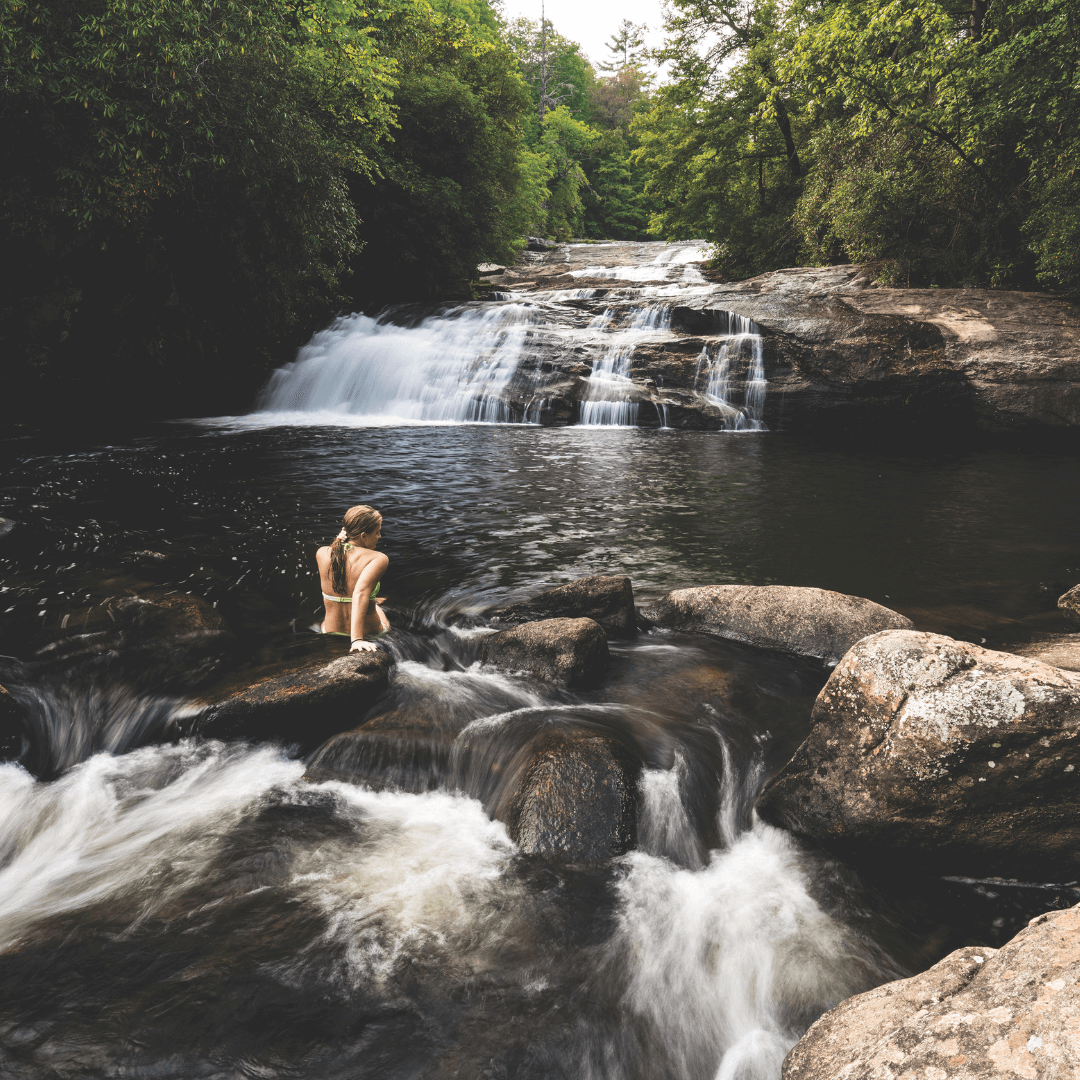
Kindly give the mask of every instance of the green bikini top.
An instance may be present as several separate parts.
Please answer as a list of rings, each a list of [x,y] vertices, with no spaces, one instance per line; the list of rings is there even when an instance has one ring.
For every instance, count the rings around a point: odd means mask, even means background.
[[[347,596],[343,597],[329,594],[322,592],[324,599],[340,603],[352,603],[352,596]],[[373,599],[378,596],[381,586],[381,580],[371,592],[371,598]]]

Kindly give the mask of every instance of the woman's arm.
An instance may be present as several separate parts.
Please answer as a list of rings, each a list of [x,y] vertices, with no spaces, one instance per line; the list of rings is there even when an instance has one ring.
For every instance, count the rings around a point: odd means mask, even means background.
[[[350,651],[373,651],[377,648],[374,643],[363,640],[369,611],[371,592],[387,567],[389,560],[383,553],[377,553],[362,569],[353,592],[351,608]]]

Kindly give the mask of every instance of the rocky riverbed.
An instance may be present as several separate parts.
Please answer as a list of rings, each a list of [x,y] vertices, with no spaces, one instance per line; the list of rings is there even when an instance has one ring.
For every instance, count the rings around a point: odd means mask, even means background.
[[[677,291],[665,266],[656,262],[651,278],[639,244],[563,245],[546,254],[527,253],[527,264],[487,276],[496,290],[538,298],[580,291],[581,298],[564,300],[596,315],[643,297],[669,296],[672,338],[636,345],[629,375],[634,399],[652,406],[641,413],[646,424],[665,411],[671,426],[720,427],[723,417],[702,395],[700,359],[730,327],[731,314],[751,321],[762,338],[765,372],[770,387],[763,420],[768,426],[891,422],[905,428],[939,425],[992,432],[1050,430],[1075,432],[1080,426],[1080,316],[1074,303],[1050,294],[988,289],[909,289],[876,286],[872,266],[854,265],[782,270],[734,283],[681,282]],[[575,348],[543,357],[540,384],[549,423],[571,418],[583,393],[580,382],[589,369],[587,356]],[[531,382],[515,403],[524,410],[535,397]]]
[[[468,644],[458,661],[566,686],[595,684],[611,661],[607,641],[672,631],[738,639],[773,652],[816,656],[835,666],[816,700],[809,736],[764,788],[757,813],[875,877],[952,871],[1006,890],[1025,880],[1062,903],[1079,898],[1080,840],[1073,821],[1080,750],[1080,675],[1029,659],[917,631],[906,618],[860,598],[815,589],[739,586],[676,590],[636,613],[629,579],[599,576],[576,581],[510,606],[458,618]],[[470,785],[524,854],[578,866],[601,865],[634,849],[650,828],[642,790],[660,748],[591,723],[585,711],[552,728],[521,709],[510,753],[498,752],[475,725],[473,703],[455,713],[444,701],[405,708],[385,696],[398,653],[381,651],[212,677],[197,706],[139,734],[149,741],[189,733],[229,738],[278,738],[311,746],[305,778],[311,783],[343,782],[376,791],[424,791]],[[1064,1079],[1080,1071],[1080,1043],[1071,1024],[1080,974],[1074,943],[1078,908],[1041,915],[1002,948],[964,946],[923,973],[844,1000],[814,1024],[784,1061],[783,1080],[927,1075]],[[199,599],[129,599],[116,606],[113,651],[179,656],[189,667],[212,669],[231,641],[227,624]],[[38,733],[16,694],[0,687],[0,717],[29,744]],[[72,747],[45,769],[58,773],[100,747],[100,739]],[[87,649],[103,647],[99,631],[85,636]],[[1062,598],[1061,610],[1072,615],[1073,590]],[[321,731],[339,729],[316,747]]]

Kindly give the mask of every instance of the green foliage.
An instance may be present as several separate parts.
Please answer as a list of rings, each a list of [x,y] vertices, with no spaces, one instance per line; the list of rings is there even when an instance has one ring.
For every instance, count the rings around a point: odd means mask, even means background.
[[[1039,278],[1046,282],[1074,283],[1080,270],[1072,208],[1077,202],[1076,148],[1080,111],[1075,79],[1080,61],[1080,13],[1072,0],[1020,0],[974,5],[938,0],[841,0],[829,4],[806,3],[797,11],[801,26],[797,42],[781,66],[786,75],[804,85],[809,113],[843,119],[843,143],[885,147],[892,167],[907,178],[895,191],[918,189],[926,199],[908,198],[891,223],[872,199],[853,215],[839,209],[862,189],[881,195],[882,187],[857,180],[867,166],[854,159],[831,175],[818,177],[812,196],[816,209],[799,218],[810,239],[828,217],[827,229],[845,243],[855,217],[864,209],[862,236],[877,235],[876,247],[893,277],[906,264],[921,280],[1002,284]],[[889,228],[894,240],[883,242]],[[857,241],[848,254],[863,248]]]
[[[1072,286],[1080,282],[1079,97],[1080,8],[1071,0],[851,0],[672,0],[664,58],[671,62],[672,81],[656,94],[652,111],[631,125],[641,144],[636,156],[649,175],[646,191],[656,204],[649,229],[658,235],[704,236],[716,242],[717,265],[729,274],[747,274],[802,260],[876,260],[883,279],[916,283],[1017,283],[1034,280]]]
[[[600,71],[615,73],[630,67],[639,67],[647,55],[644,46],[644,34],[648,28],[643,24],[635,24],[624,18],[621,22],[618,30],[605,45],[612,55],[610,62],[598,64]]]
[[[358,178],[352,188],[364,226],[365,249],[355,263],[359,300],[367,296],[465,294],[478,262],[511,260],[536,208],[546,177],[522,145],[522,123],[532,105],[512,54],[506,47],[476,40],[462,24],[433,21],[424,33],[397,45],[401,71],[395,98],[399,127],[378,153],[378,176],[366,182]]]
[[[546,114],[540,143],[540,148],[549,163],[547,228],[560,241],[582,233],[584,207],[581,190],[587,185],[587,178],[581,163],[596,147],[600,138],[599,133],[588,125],[574,118],[569,108],[564,106],[550,111]]]
[[[675,238],[704,238],[713,242],[716,267],[733,276],[746,276],[795,261],[796,241],[789,220],[801,188],[806,133],[797,97],[778,71],[778,61],[790,44],[777,4],[738,2],[734,0],[676,0],[668,24],[669,40],[663,56],[672,62],[673,81],[658,90],[651,110],[633,121],[631,131],[641,143],[634,157],[649,177],[644,189],[655,205],[649,228],[651,234]]]
[[[597,238],[630,239],[646,239],[650,205],[645,194],[646,173],[634,157],[638,141],[630,132],[631,120],[649,109],[648,78],[639,68],[627,66],[608,77],[597,80],[590,93],[593,122],[603,133],[583,166],[588,180],[588,189],[583,199],[585,206],[584,235]]]

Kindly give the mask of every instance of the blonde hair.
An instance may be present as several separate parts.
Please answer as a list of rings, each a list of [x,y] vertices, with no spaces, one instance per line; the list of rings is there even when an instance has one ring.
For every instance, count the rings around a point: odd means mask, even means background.
[[[344,514],[343,527],[330,546],[331,562],[331,581],[336,592],[340,595],[344,595],[347,589],[346,562],[346,542],[359,538],[362,534],[370,532],[382,521],[382,515],[370,505],[362,504],[351,508]]]

